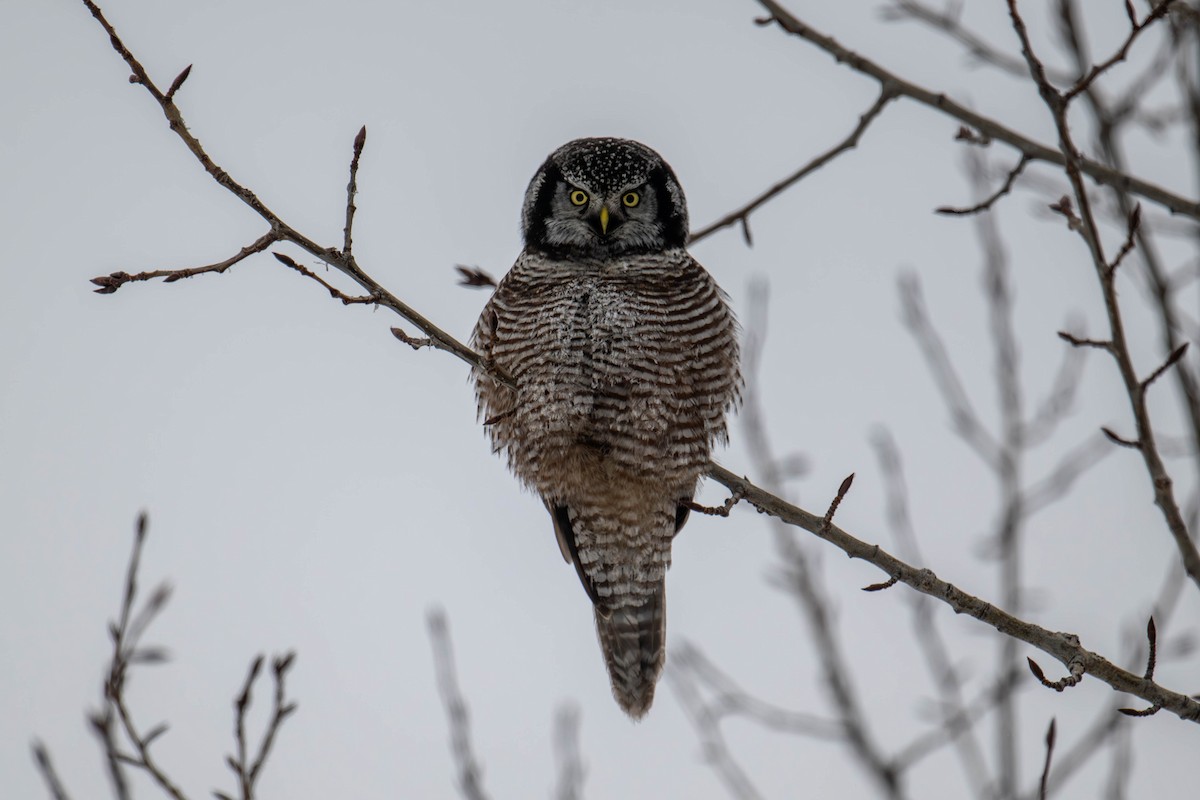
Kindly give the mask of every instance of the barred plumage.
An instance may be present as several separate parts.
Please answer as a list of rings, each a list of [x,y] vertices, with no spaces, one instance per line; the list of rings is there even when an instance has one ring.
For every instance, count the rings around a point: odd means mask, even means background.
[[[682,191],[669,167],[649,148],[627,140],[595,139],[570,142],[550,156],[529,185],[523,217],[527,245],[486,306],[474,331],[473,346],[518,383],[516,393],[482,373],[475,375],[481,417],[488,421],[494,451],[504,451],[512,471],[543,499],[551,515],[564,558],[573,563],[594,606],[598,633],[618,703],[632,716],[639,717],[649,708],[665,656],[665,578],[672,538],[682,526],[713,443],[726,437],[725,414],[736,401],[739,385],[737,327],[720,288],[684,248],[688,221]]]

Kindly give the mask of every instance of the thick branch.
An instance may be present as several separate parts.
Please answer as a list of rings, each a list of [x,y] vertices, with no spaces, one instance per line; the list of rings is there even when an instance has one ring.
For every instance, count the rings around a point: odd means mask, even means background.
[[[818,536],[843,551],[850,557],[864,560],[916,590],[948,605],[957,613],[965,613],[1006,635],[1027,643],[1047,653],[1066,665],[1076,662],[1083,664],[1084,672],[1102,681],[1116,690],[1137,696],[1151,703],[1161,702],[1163,708],[1186,720],[1200,723],[1200,702],[1117,667],[1099,655],[1085,649],[1075,635],[1050,631],[1016,617],[938,578],[932,571],[911,566],[888,553],[877,545],[866,544],[833,524],[822,534],[823,518],[792,505],[758,487],[717,464],[709,465],[706,475],[734,492],[741,492],[744,499],[760,511],[769,514]]]

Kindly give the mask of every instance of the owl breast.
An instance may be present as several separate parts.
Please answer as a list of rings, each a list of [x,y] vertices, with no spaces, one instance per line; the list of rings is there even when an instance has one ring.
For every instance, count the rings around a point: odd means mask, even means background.
[[[490,431],[495,449],[505,451],[511,467],[527,484],[544,494],[557,494],[576,481],[631,482],[689,496],[714,440],[724,436],[724,412],[736,394],[736,370],[729,358],[736,355],[734,323],[717,288],[705,271],[681,250],[629,261],[563,264],[536,256],[523,256],[498,288],[476,332],[476,345],[519,383],[517,393],[483,378],[478,381],[481,413],[492,420]]]

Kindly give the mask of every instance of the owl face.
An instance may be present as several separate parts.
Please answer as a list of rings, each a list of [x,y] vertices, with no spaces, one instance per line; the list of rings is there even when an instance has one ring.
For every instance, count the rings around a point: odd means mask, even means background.
[[[526,247],[557,256],[583,256],[599,258],[661,251],[686,245],[688,226],[685,196],[671,168],[655,151],[635,141],[611,138],[592,138],[570,141],[551,154],[532,179],[526,194],[522,218]]]

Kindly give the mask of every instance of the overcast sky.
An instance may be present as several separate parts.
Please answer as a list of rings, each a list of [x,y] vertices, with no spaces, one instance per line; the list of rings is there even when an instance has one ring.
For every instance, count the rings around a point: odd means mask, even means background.
[[[193,798],[234,787],[222,757],[232,748],[232,699],[254,654],[299,651],[290,687],[301,708],[281,733],[262,785],[265,797],[454,797],[453,770],[424,620],[433,606],[447,610],[486,785],[495,797],[546,797],[554,783],[551,719],[563,702],[581,708],[587,797],[725,797],[676,698],[664,681],[649,717],[633,725],[612,702],[585,594],[561,558],[545,511],[489,452],[462,363],[443,353],[410,350],[391,337],[392,314],[341,304],[267,255],[189,282],[128,285],[112,296],[93,295],[88,279],[109,272],[203,265],[226,258],[265,232],[261,220],[202,173],[79,1],[6,0],[0,32],[0,230],[4,241],[0,325],[0,774],[6,798],[40,796],[27,744],[43,738],[76,798],[102,796],[108,787],[84,711],[94,708],[137,512],[151,515],[142,585],[169,579],[176,593],[149,638],[171,650],[170,664],[136,671],[129,697],[143,726],[171,722],[155,752]],[[878,93],[876,84],[776,28],[753,25],[762,9],[750,0],[426,3],[110,0],[104,10],[161,87],[193,63],[179,106],[213,158],[298,230],[329,246],[340,245],[350,142],[367,125],[354,249],[365,270],[451,333],[466,339],[487,293],[456,286],[455,263],[503,274],[520,250],[519,210],[526,183],[550,150],[579,135],[631,136],[659,150],[681,178],[696,227],[731,210],[847,134]],[[777,453],[803,453],[812,469],[788,491],[819,513],[847,473],[859,476],[837,519],[859,537],[892,548],[871,434],[886,425],[904,453],[915,522],[928,566],[969,591],[998,600],[995,564],[980,558],[996,507],[995,487],[983,466],[950,432],[949,417],[899,316],[897,277],[918,274],[931,312],[982,416],[997,419],[974,226],[931,210],[972,200],[953,120],[900,100],[850,152],[755,214],[752,249],[731,229],[693,248],[748,324],[747,285],[766,279],[771,293],[761,398]],[[1139,459],[1127,450],[1101,460],[1069,498],[1029,523],[1024,570],[1033,601],[1023,615],[1139,672],[1128,651],[1175,556]],[[668,594],[670,643],[693,642],[750,691],[794,710],[831,713],[796,603],[767,582],[778,566],[766,520],[743,507],[729,519],[694,518],[676,542]],[[906,588],[868,596],[858,588],[882,579],[876,569],[814,545],[855,680],[883,749],[893,753],[926,728],[933,689],[913,646]],[[1048,390],[1064,346],[1054,334],[1068,322],[1101,334],[1103,306],[1079,239],[1043,209],[1052,196],[1021,188],[999,208],[1014,277],[1024,382],[1032,404]],[[881,21],[877,3],[792,3],[804,20],[897,72],[1052,143],[1052,125],[1028,84],[967,66],[960,51],[920,28]],[[771,734],[735,721],[728,739],[766,797],[866,797],[871,786],[839,745]],[[1051,716],[1067,748],[1107,703],[1140,704],[1090,680],[1063,696],[1026,685],[1020,695],[1022,786],[1033,786]],[[1137,721],[1131,797],[1187,797],[1200,730],[1168,715]],[[1102,425],[1131,430],[1113,365],[1091,356],[1074,416],[1026,465],[1032,480]],[[973,694],[987,684],[998,645],[988,629],[939,606],[936,615]],[[1193,197],[1196,188],[1171,141],[1133,140],[1134,168],[1146,178]],[[955,798],[964,787],[957,762],[942,754],[911,776],[914,796]],[[1142,366],[1161,358],[1138,292],[1125,285],[1131,335]],[[1088,21],[1100,53],[1120,40],[1122,3],[1093,0]],[[1006,49],[1014,46],[1000,3],[972,3],[968,21]],[[1196,692],[1196,658],[1165,660],[1157,675],[1168,688]],[[1109,771],[1107,752],[1061,796],[1095,798]],[[738,473],[753,473],[738,424],[719,460]],[[1200,606],[1191,591],[1166,633],[1194,635]],[[1175,408],[1165,392],[1155,407],[1169,430]],[[1036,7],[1029,20],[1043,43],[1050,22]],[[1193,492],[1196,478],[1179,463],[1179,490]],[[1016,157],[998,144],[986,153],[998,165]]]

